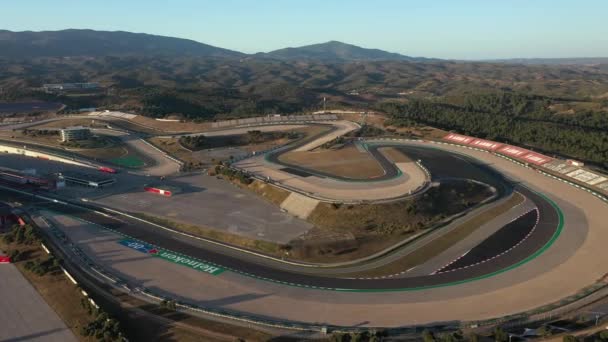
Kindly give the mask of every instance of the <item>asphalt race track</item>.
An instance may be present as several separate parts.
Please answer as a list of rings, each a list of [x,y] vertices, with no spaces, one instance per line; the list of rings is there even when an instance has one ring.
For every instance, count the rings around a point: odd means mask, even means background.
[[[521,230],[501,229],[501,240],[507,244],[502,244],[500,240],[489,246],[480,246],[485,252],[481,256],[491,260],[477,265],[452,271],[417,277],[378,279],[349,279],[315,275],[313,269],[292,265],[288,267],[277,267],[277,262],[256,262],[256,259],[236,251],[227,251],[216,247],[212,248],[207,244],[168,232],[151,225],[124,217],[119,220],[109,218],[87,210],[80,210],[52,203],[51,208],[58,212],[66,213],[120,232],[124,234],[168,250],[176,251],[201,260],[212,263],[233,271],[247,270],[247,275],[277,282],[339,290],[400,290],[439,286],[480,277],[505,269],[522,261],[546,245],[557,232],[559,225],[559,215],[555,208],[541,196],[517,184],[515,188],[527,198],[535,203],[538,209],[539,223],[529,236],[515,248],[510,248],[516,243],[522,240],[520,231],[530,232],[536,223],[536,219],[518,221]],[[512,185],[494,170],[470,158],[466,158],[452,153],[436,149],[404,146],[400,146],[400,150],[421,160],[436,178],[462,178],[466,175],[471,179],[490,184],[494,187],[511,190]],[[496,248],[493,256],[491,248]],[[478,254],[474,252],[471,257]],[[501,254],[508,249],[507,253]]]
[[[512,249],[515,248],[532,234],[539,219],[538,210],[532,210],[527,213],[517,218],[503,227],[497,232],[476,246],[464,255],[435,273],[440,273],[454,271],[459,269],[466,268],[485,262],[502,255]]]
[[[605,272],[604,260],[608,255],[603,246],[608,234],[598,228],[605,205],[595,197],[561,182],[487,152],[425,142],[382,142],[369,142],[368,149],[374,156],[381,155],[376,149],[386,146],[395,147],[412,159],[419,160],[430,172],[433,181],[468,179],[486,184],[496,189],[500,198],[516,191],[524,196],[533,209],[500,228],[488,238],[481,240],[466,253],[432,273],[380,279],[350,279],[318,271],[314,268],[272,260],[158,228],[153,225],[118,215],[100,215],[84,208],[47,203],[42,207],[74,216],[168,250],[177,252],[222,267],[228,270],[205,284],[206,295],[221,298],[241,297],[256,299],[231,304],[228,309],[277,319],[345,325],[376,326],[399,326],[441,321],[486,319],[529,310],[560,300],[597,281]],[[294,176],[320,173],[291,165],[282,165],[292,169]],[[388,173],[384,177],[389,178],[394,165],[384,158],[377,157]],[[31,197],[14,195],[19,201],[41,204],[39,200]],[[276,163],[283,148],[267,158]]]

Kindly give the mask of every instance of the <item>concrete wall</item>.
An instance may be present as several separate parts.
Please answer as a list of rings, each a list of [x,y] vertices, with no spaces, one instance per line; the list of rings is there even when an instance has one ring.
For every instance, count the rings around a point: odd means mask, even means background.
[[[0,153],[18,154],[41,159],[49,160],[85,167],[92,168],[96,168],[96,166],[88,164],[74,160],[68,158],[36,151],[27,149],[13,147],[13,146],[4,145],[0,144]]]

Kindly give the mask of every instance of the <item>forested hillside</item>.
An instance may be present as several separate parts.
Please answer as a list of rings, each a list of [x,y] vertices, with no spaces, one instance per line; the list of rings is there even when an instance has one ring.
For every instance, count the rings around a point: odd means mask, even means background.
[[[475,136],[503,142],[507,142],[522,146],[526,146],[549,153],[556,153],[592,162],[608,168],[608,112],[601,110],[597,111],[585,110],[570,114],[559,114],[550,109],[553,104],[566,100],[540,96],[506,93],[465,96],[461,104],[453,104],[446,101],[414,100],[406,104],[384,104],[379,107],[391,115],[393,125],[408,125],[420,123]]]
[[[174,58],[164,57],[107,56],[102,57],[11,59],[0,59],[0,101],[14,101],[36,99],[46,99],[67,104],[69,110],[85,107],[95,107],[131,111],[156,117],[177,114],[188,118],[206,120],[218,117],[256,115],[268,113],[290,113],[321,108],[323,96],[327,98],[330,109],[347,107],[370,108],[378,103],[389,102],[404,103],[413,99],[429,99],[446,98],[460,105],[466,94],[481,94],[494,91],[517,92],[564,99],[584,100],[599,109],[600,101],[608,95],[608,70],[598,66],[545,67],[481,63],[386,61],[349,62],[287,61],[246,58],[242,59],[202,57]],[[35,91],[44,84],[62,82],[96,82],[102,85],[104,91],[90,96],[53,96]],[[576,107],[581,102],[572,102]]]

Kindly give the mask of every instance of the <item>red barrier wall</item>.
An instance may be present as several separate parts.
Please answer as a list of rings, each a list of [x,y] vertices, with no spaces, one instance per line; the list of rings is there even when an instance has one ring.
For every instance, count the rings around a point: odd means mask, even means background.
[[[9,257],[7,256],[0,256],[0,264],[6,263],[10,263],[11,261]]]
[[[542,165],[553,160],[553,158],[519,147],[486,140],[453,133],[450,133],[442,139],[458,143],[499,153],[518,159],[526,163],[531,163],[537,165]]]
[[[471,146],[476,147],[488,150],[494,151],[499,148],[505,145],[503,145],[503,144],[487,140],[481,139],[475,139],[470,143],[468,144]]]
[[[99,167],[98,170],[102,172],[110,173],[115,174],[116,172],[116,170],[108,167]]]
[[[509,145],[505,145],[505,146],[497,150],[500,152],[500,153],[511,156],[516,158],[520,158],[530,152],[528,150],[513,146]]]
[[[172,196],[172,195],[171,191],[157,188],[149,187],[144,187],[145,192],[149,192],[161,195],[168,197]]]
[[[473,141],[475,138],[457,134],[453,133],[450,133],[443,138],[443,139],[459,143],[463,144],[467,144]]]
[[[554,159],[534,152],[531,152],[522,157],[522,160],[532,163],[536,165],[541,165],[551,161]]]

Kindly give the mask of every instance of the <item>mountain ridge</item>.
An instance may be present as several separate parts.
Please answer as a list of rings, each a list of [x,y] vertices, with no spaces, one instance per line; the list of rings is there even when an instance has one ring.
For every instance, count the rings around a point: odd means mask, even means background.
[[[136,33],[124,31],[102,31],[87,29],[67,29],[56,31],[18,31],[0,30],[0,56],[10,58],[96,56],[127,55],[193,56],[245,58],[257,58],[285,60],[358,61],[377,61],[381,60],[402,61],[419,61],[431,59],[411,57],[378,49],[370,49],[333,40],[323,43],[297,47],[290,47],[267,52],[249,54],[214,46],[188,39],[142,33]]]
[[[0,29],[0,58],[74,57],[87,56],[95,57],[104,56],[154,56],[179,57],[247,58],[286,61],[311,61],[334,62],[373,61],[438,62],[477,62],[507,64],[540,65],[589,65],[608,64],[608,57],[546,58],[506,58],[479,60],[463,60],[415,57],[373,48],[367,48],[334,40],[321,43],[295,47],[289,47],[266,52],[261,52],[250,54],[223,48],[188,39],[143,33],[137,33],[125,31],[106,31],[87,29],[69,29],[54,31],[12,31]]]
[[[26,31],[16,32],[5,30],[0,30],[0,56],[15,58],[16,57],[61,57],[84,56],[117,55],[150,55],[183,56],[232,57],[241,57],[246,55],[242,53],[186,39],[141,33],[136,33],[124,31],[99,31],[87,29],[68,29],[57,31]]]
[[[289,47],[272,51],[265,53],[258,53],[256,56],[286,60],[307,60],[305,59],[328,61],[328,60],[339,61],[379,61],[383,60],[400,61],[421,61],[432,60],[428,58],[406,56],[398,53],[388,52],[383,50],[366,48],[334,40],[328,42],[297,47]]]

